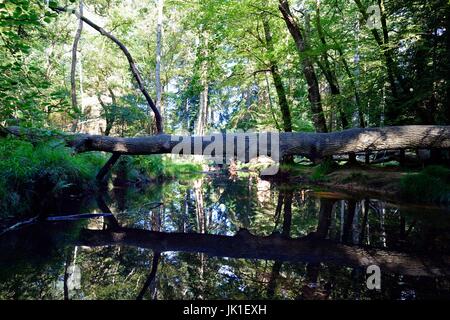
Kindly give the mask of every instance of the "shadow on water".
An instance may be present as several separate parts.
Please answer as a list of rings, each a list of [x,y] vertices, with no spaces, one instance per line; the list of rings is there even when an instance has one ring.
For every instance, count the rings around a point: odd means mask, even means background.
[[[138,189],[127,187],[116,188],[103,194],[70,201],[66,199],[49,207],[47,212],[40,212],[40,218],[15,227],[0,236],[0,299],[422,299],[450,297],[449,212],[430,208],[413,208],[391,204],[375,199],[356,199],[336,194],[315,192],[306,187],[293,188],[250,177],[231,180],[227,176],[215,175],[184,181],[174,181]],[[366,283],[366,268],[375,264],[381,268],[381,290],[370,290]]]

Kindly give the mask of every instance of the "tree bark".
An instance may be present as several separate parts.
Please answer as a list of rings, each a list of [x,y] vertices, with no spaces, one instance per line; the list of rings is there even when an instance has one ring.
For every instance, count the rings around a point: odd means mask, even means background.
[[[280,75],[278,66],[273,55],[274,53],[274,49],[273,40],[270,28],[269,20],[267,16],[263,16],[263,26],[265,35],[266,45],[268,51],[270,63],[270,71],[273,79],[277,94],[283,121],[283,130],[286,132],[293,132],[292,124],[292,120],[288,101],[286,95],[285,89]]]
[[[269,133],[270,142],[262,151],[258,145],[250,147],[250,139],[261,138],[262,133],[258,134],[220,134],[209,136],[174,136],[165,134],[132,138],[110,137],[97,135],[77,134],[62,135],[53,137],[63,139],[65,144],[76,152],[101,151],[126,155],[177,154],[181,152],[173,147],[180,147],[180,143],[186,146],[183,154],[198,155],[204,155],[206,147],[211,148],[215,142],[218,147],[216,139],[222,140],[223,150],[216,150],[217,153],[228,151],[235,156],[245,157],[245,161],[268,150],[267,155],[273,156],[269,151],[277,145],[276,139],[279,138],[278,150],[280,157],[292,155],[298,155],[307,157],[311,159],[318,159],[338,155],[343,155],[351,152],[360,153],[367,151],[397,150],[404,149],[450,149],[450,126],[401,126],[399,127],[369,128],[364,129],[358,128],[332,133]],[[39,141],[41,138],[37,132],[17,127],[0,128],[0,136],[6,136],[10,134],[33,141]],[[240,151],[237,145],[240,140],[245,140],[245,147]],[[232,146],[227,149],[227,144]]]
[[[156,276],[158,266],[160,258],[160,252],[154,252],[154,255],[152,261],[152,266],[151,271],[144,284],[141,290],[136,299],[137,300],[143,300],[143,298],[146,292],[150,286],[154,283]]]
[[[75,118],[72,122],[71,132],[76,132],[78,125],[78,118],[80,111],[78,107],[77,99],[76,80],[76,76],[77,56],[78,46],[82,31],[83,27],[83,21],[79,17],[79,21],[74,40],[72,47],[72,51],[71,72],[70,76],[71,82],[71,97],[72,107],[75,112]],[[81,17],[83,14],[83,2],[84,1],[80,0],[79,5],[79,11]]]
[[[350,128],[350,124],[345,113],[343,106],[342,101],[340,101],[340,95],[341,93],[336,73],[334,69],[332,68],[328,59],[328,55],[327,42],[322,27],[320,15],[320,4],[318,1],[316,4],[316,26],[319,36],[321,42],[325,49],[323,56],[323,64],[319,62],[318,64],[324,74],[327,81],[329,83],[331,94],[336,97],[336,101],[337,111],[339,115],[343,130]],[[332,132],[331,128],[328,129]]]
[[[203,49],[201,49],[202,57],[199,58],[202,59],[200,69],[200,80],[202,88],[199,99],[199,112],[197,125],[196,132],[197,135],[204,135],[208,121],[209,90],[208,77],[208,56],[209,52],[208,47],[208,34],[204,30],[201,36]]]
[[[391,125],[398,124],[398,120],[400,112],[399,108],[400,102],[400,96],[396,81],[402,84],[401,78],[399,74],[397,66],[392,56],[392,48],[390,47],[384,3],[382,0],[377,0],[378,5],[381,13],[381,20],[383,36],[374,28],[371,31],[375,40],[382,51],[386,62],[386,68],[389,85],[393,99],[392,103],[388,103],[385,113],[387,125]],[[368,22],[369,16],[366,10],[367,10],[362,3],[361,0],[354,0],[364,20]]]
[[[115,43],[119,47],[126,57],[128,61],[131,71],[137,83],[140,90],[144,96],[150,108],[153,112],[155,116],[155,120],[158,133],[163,133],[162,120],[161,114],[160,114],[148,92],[145,88],[143,80],[141,75],[130,53],[123,43],[111,34],[90,20],[83,16],[78,12],[76,10],[72,10],[60,7],[52,7],[52,11],[53,10],[58,13],[67,12],[75,14],[78,17],[84,22],[100,33],[101,35],[105,36]]]
[[[313,121],[316,131],[324,133],[328,131],[325,118],[323,111],[318,81],[317,78],[312,61],[309,57],[305,55],[303,56],[307,49],[307,44],[301,29],[295,20],[290,10],[289,4],[287,0],[279,0],[279,7],[289,31],[294,39],[297,48],[300,54],[302,54],[302,66],[304,75],[308,85],[309,99],[311,106]]]
[[[164,0],[157,0],[157,10],[158,14],[157,25],[157,30],[156,37],[157,35],[156,44],[156,68],[155,72],[156,82],[156,106],[160,113],[162,118],[164,119],[164,110],[162,104],[162,94],[161,73],[161,69],[162,47],[163,20],[163,12]],[[163,128],[163,123],[162,126]]]

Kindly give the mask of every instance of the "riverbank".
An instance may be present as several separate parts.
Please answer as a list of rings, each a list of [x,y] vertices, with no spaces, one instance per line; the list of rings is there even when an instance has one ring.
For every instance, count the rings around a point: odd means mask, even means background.
[[[322,187],[336,191],[340,191],[357,196],[381,198],[393,201],[399,201],[415,203],[430,203],[442,205],[450,205],[450,169],[442,166],[431,166],[427,167],[422,170],[411,170],[402,168],[398,166],[386,166],[382,167],[378,165],[374,166],[361,165],[353,166],[345,165],[341,166],[335,165],[331,167],[328,165],[314,166],[297,166],[291,170],[291,174],[287,178],[290,184],[305,184]]]
[[[96,179],[96,175],[108,158],[107,154],[96,152],[77,154],[72,154],[72,150],[53,140],[34,143],[13,138],[0,139],[0,220],[25,215],[30,211],[40,211],[44,207],[50,206],[54,199],[59,197],[76,196],[97,192],[101,186]],[[157,180],[180,178],[184,174],[193,174],[201,171],[201,166],[196,163],[177,161],[161,156],[139,156],[133,157],[123,156],[110,174],[113,184],[129,184],[150,183]]]

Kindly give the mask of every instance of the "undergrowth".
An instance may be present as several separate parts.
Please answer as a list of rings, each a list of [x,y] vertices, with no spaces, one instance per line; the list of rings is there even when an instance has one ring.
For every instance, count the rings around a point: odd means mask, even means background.
[[[71,150],[55,141],[47,141],[35,145],[31,143],[13,138],[0,139],[0,211],[5,212],[20,212],[26,209],[32,197],[39,193],[57,195],[67,190],[73,190],[82,191],[96,186],[94,181],[97,170],[103,165],[105,158],[98,153],[88,153],[71,156]]]
[[[338,165],[331,159],[326,159],[326,160],[314,168],[313,172],[311,176],[312,180],[317,180],[315,181],[321,180],[325,180],[327,175],[336,170]]]
[[[144,176],[153,179],[172,179],[176,178],[179,179],[186,175],[190,175],[198,173],[202,171],[202,166],[196,163],[179,160],[173,160],[167,157],[156,155],[152,155],[150,156],[145,156],[123,157],[119,166],[126,170],[127,180],[135,180],[140,176]]]
[[[418,173],[410,173],[403,177],[401,181],[401,193],[403,198],[413,200],[419,202],[450,203],[450,169],[442,166],[430,166]]]

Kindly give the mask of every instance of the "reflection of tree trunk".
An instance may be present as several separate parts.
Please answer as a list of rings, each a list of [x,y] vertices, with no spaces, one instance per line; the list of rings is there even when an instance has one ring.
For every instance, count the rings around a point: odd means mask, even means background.
[[[399,231],[400,236],[399,236],[401,241],[405,241],[406,239],[406,221],[405,217],[401,214],[400,215],[400,233]]]
[[[150,210],[151,228],[152,231],[161,231],[162,225],[162,216],[164,213],[164,204],[162,203],[161,205],[156,208],[154,208],[151,210]]]
[[[368,199],[364,199],[361,204],[361,208],[363,216],[363,220],[362,221],[360,237],[359,241],[359,245],[364,245],[365,243],[366,230],[368,221],[369,201]]]
[[[66,261],[65,263],[63,283],[64,296],[64,300],[68,300],[70,299],[69,294],[69,287],[68,283],[70,274],[69,269],[72,263],[72,257],[74,249],[75,248],[69,248],[71,249],[67,250],[66,257]]]
[[[273,265],[268,285],[267,290],[267,296],[270,300],[271,299],[275,296],[275,293],[277,289],[279,274],[281,270],[282,264],[283,263],[279,261],[275,261]]]
[[[287,191],[285,192],[281,192],[279,196],[276,211],[281,210],[282,203],[284,203],[284,209],[282,235],[283,237],[288,238],[290,237],[290,234],[292,222],[292,211],[293,191]],[[279,274],[281,270],[282,266],[282,262],[276,261],[273,266],[267,290],[267,294],[268,298],[273,298],[277,290]]]
[[[316,231],[313,235],[314,239],[322,240],[327,238],[331,224],[332,214],[333,207],[335,203],[335,200],[327,199],[320,199],[320,205],[319,218],[318,225]],[[314,296],[317,294],[317,284],[319,275],[320,267],[320,263],[314,262],[316,263],[308,263],[306,271],[306,277],[308,281],[308,285],[304,286],[302,289],[303,294],[306,298]]]
[[[385,227],[385,223],[386,209],[385,203],[381,202],[380,201],[380,205],[381,207],[379,211],[380,217],[380,239],[383,247],[386,247],[387,245],[387,236]]]
[[[179,228],[180,232],[186,232],[186,225],[189,218],[189,209],[190,195],[190,191],[188,190],[186,190],[185,196],[181,204],[181,205],[183,209],[183,214],[180,227]]]
[[[206,231],[206,222],[205,215],[204,202],[202,186],[202,180],[198,180],[194,182],[194,192],[196,203],[197,228],[198,233],[205,233]]]
[[[156,277],[157,268],[159,263],[160,256],[160,252],[154,252],[154,255],[152,261],[152,268],[150,273],[143,286],[143,287],[137,297],[136,300],[142,300],[146,291],[147,291],[149,287],[153,284]],[[156,299],[155,294],[151,295],[151,299]]]
[[[348,209],[347,214],[344,221],[343,234],[343,242],[346,243],[351,243],[352,241],[352,230],[355,213],[356,207],[356,201],[354,200],[349,200],[348,203]]]
[[[112,216],[104,217],[104,224],[110,229],[118,229],[120,228],[119,224],[114,215],[110,215]],[[98,196],[96,199],[97,203],[97,205],[101,211],[101,212],[106,213],[112,213],[111,211],[104,200],[102,196]]]
[[[116,231],[102,230],[81,230],[78,240],[69,240],[76,245],[92,247],[114,245],[131,246],[150,249],[160,252],[172,252],[177,251],[197,253],[203,253],[213,256],[234,258],[257,259],[313,263],[327,263],[352,267],[366,267],[373,264],[377,265],[386,272],[415,275],[431,276],[449,274],[450,257],[440,254],[438,256],[428,253],[417,255],[395,251],[381,250],[374,248],[362,248],[335,243],[328,240],[319,240],[309,237],[297,239],[286,239],[276,235],[265,237],[260,237],[245,233],[240,233],[233,237],[207,234],[192,233],[188,234],[156,232],[145,230],[122,228]]]
[[[284,197],[284,208],[283,223],[282,236],[288,238],[290,237],[291,226],[292,222],[292,208],[293,192],[291,191],[286,191]]]
[[[78,247],[76,246],[73,248],[71,248],[67,250],[67,255],[65,264],[64,279],[63,278],[64,283],[63,287],[64,291],[64,300],[70,300],[70,296],[69,294],[70,289],[79,288],[80,283],[76,283],[76,281],[80,281],[80,278],[76,278],[75,271],[76,271],[76,267],[75,266],[77,257]],[[71,282],[72,286],[68,283]]]
[[[203,182],[201,179],[194,182],[194,192],[196,203],[197,230],[198,233],[202,234],[206,233],[206,220],[204,204],[203,192],[202,188]],[[205,257],[204,252],[199,254],[200,263],[198,271],[199,273],[199,282],[200,292],[203,292],[204,284]],[[199,299],[202,299],[202,294],[200,294]]]
[[[328,235],[331,222],[332,210],[335,203],[335,200],[327,199],[320,199],[320,206],[318,226],[314,235],[316,239],[326,239]]]
[[[283,196],[282,192],[279,192],[277,199],[277,203],[275,211],[275,222],[274,231],[277,230],[279,222],[281,217],[281,213],[283,204]]]

